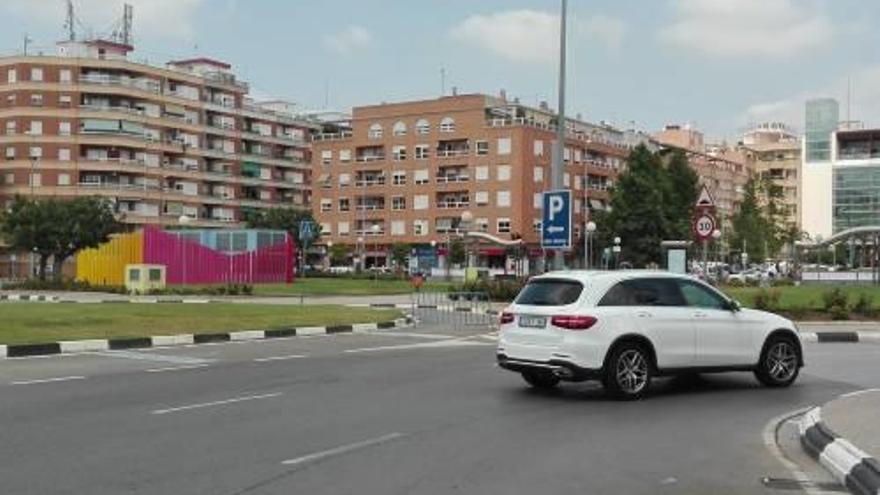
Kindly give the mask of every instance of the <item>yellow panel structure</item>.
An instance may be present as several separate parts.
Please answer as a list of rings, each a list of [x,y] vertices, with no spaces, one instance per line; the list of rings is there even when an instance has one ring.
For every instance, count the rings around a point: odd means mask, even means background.
[[[76,279],[83,282],[87,282],[93,285],[104,285],[123,286],[125,282],[125,270],[127,265],[143,263],[143,232],[132,233],[117,235],[108,242],[94,249],[88,249],[79,252],[76,257]]]

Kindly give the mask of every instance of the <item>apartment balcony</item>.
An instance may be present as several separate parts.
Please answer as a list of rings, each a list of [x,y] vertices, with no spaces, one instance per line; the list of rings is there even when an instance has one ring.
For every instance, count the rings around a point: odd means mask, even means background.
[[[382,186],[386,185],[386,176],[383,174],[357,174],[355,178],[355,187],[363,187]]]
[[[117,86],[135,89],[155,94],[161,94],[161,84],[157,81],[153,81],[125,78],[119,76],[108,74],[88,74],[81,76],[78,80],[80,84],[86,84],[106,86]]]
[[[441,167],[436,177],[436,181],[438,184],[459,183],[468,182],[470,178],[466,167],[449,167],[445,168]]]
[[[437,209],[460,209],[469,208],[470,204],[469,200],[463,200],[465,201],[457,200],[446,200],[442,201],[437,201]]]
[[[467,139],[461,140],[454,140],[440,141],[436,151],[438,157],[443,158],[467,156],[470,152],[470,148]]]
[[[109,112],[122,113],[139,116],[144,116],[147,114],[141,109],[123,106],[99,105],[83,104],[78,106],[81,111],[102,112]]]
[[[314,142],[331,141],[350,139],[353,135],[353,133],[348,131],[337,133],[317,133],[312,135],[310,139]]]
[[[367,163],[383,161],[385,160],[385,155],[365,155],[363,156],[357,156],[355,161],[362,163]]]

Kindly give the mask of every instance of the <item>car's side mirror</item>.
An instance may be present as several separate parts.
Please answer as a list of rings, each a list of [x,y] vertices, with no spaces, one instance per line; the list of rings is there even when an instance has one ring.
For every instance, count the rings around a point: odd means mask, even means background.
[[[742,308],[739,302],[733,299],[731,299],[727,301],[727,308],[729,311],[736,312],[740,311]]]

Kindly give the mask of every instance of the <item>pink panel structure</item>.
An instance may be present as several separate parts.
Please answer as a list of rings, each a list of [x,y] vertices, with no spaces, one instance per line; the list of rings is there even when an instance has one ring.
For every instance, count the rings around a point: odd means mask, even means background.
[[[250,251],[234,253],[225,253],[211,248],[199,243],[183,239],[155,228],[145,228],[144,234],[143,262],[147,264],[158,264],[166,266],[166,280],[169,285],[192,284],[243,284],[266,283],[293,283],[293,263],[295,250],[291,237],[286,235],[284,242]]]

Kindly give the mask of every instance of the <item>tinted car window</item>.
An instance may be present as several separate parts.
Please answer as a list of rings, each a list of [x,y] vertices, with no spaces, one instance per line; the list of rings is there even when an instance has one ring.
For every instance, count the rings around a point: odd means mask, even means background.
[[[516,298],[515,303],[523,305],[546,306],[550,306],[565,305],[573,303],[578,299],[583,289],[583,285],[579,282],[571,280],[553,279],[538,279],[529,282]]]
[[[623,281],[612,287],[603,297],[597,305],[601,306],[686,306],[685,302],[674,279],[654,278],[644,278]]]
[[[680,281],[680,287],[684,298],[688,306],[712,309],[726,309],[726,301],[719,295],[713,291],[695,282],[684,281]]]

